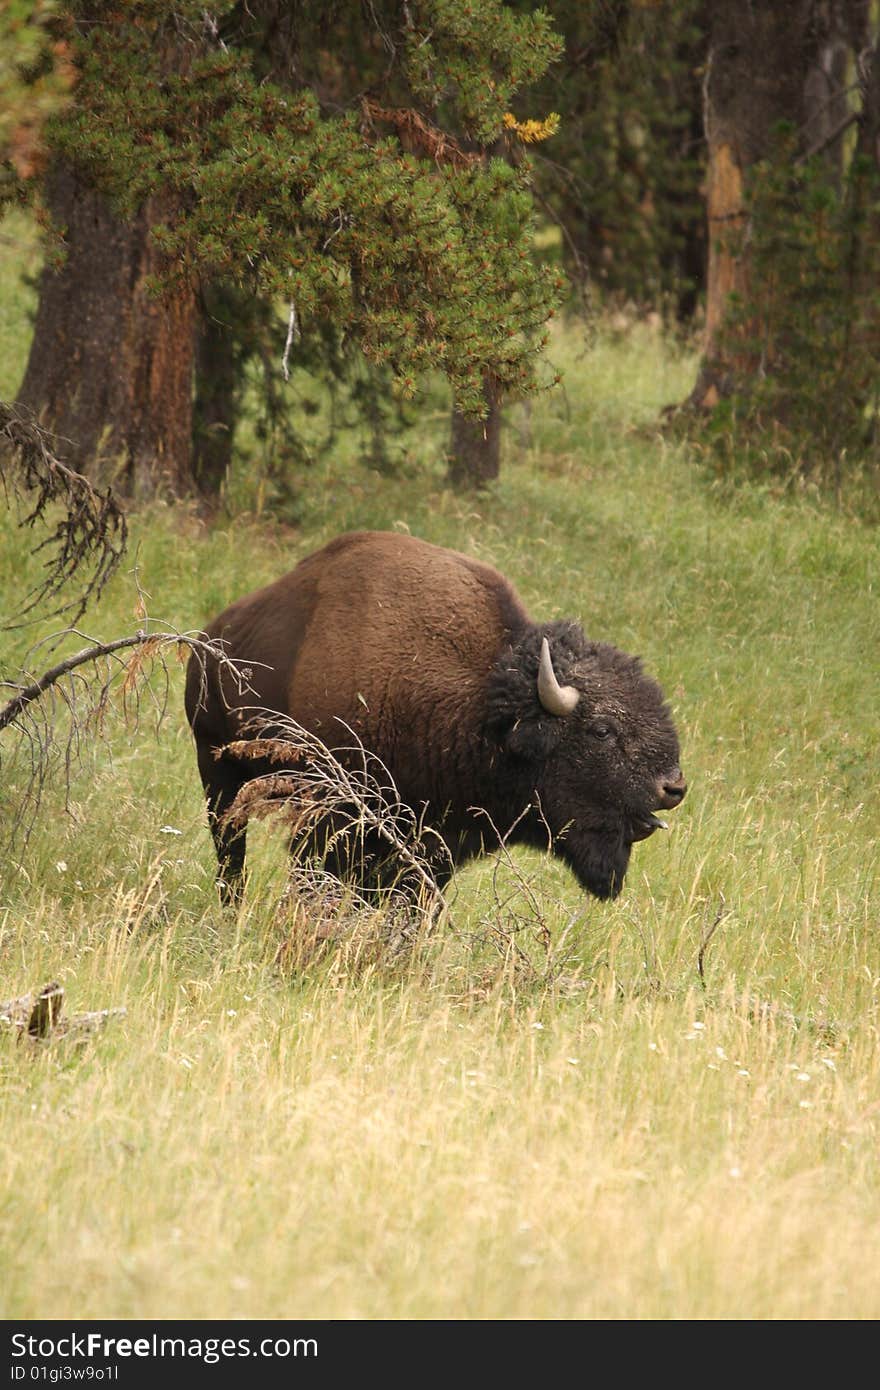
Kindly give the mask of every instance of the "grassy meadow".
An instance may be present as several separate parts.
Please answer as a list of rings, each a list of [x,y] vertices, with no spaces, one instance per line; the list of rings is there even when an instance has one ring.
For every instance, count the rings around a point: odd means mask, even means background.
[[[401,957],[350,942],[323,948],[292,971],[275,963],[292,923],[279,906],[286,866],[279,832],[259,825],[248,897],[238,913],[221,911],[213,890],[214,862],[182,699],[183,667],[153,679],[134,724],[115,699],[66,775],[61,742],[30,838],[0,862],[0,1001],[58,979],[71,1012],[123,1006],[127,1012],[89,1040],[29,1045],[0,1028],[0,1316],[7,1318],[875,1318],[880,1316],[880,885],[878,881],[878,531],[809,494],[716,482],[700,459],[656,431],[659,410],[688,393],[695,357],[642,325],[586,339],[573,327],[560,329],[552,347],[566,386],[534,403],[528,436],[521,410],[511,410],[501,483],[480,498],[456,496],[441,485],[446,399],[432,388],[383,473],[366,468],[350,435],[323,449],[316,420],[314,454],[289,522],[272,521],[246,467],[229,484],[239,516],[206,522],[192,507],[156,506],[133,516],[130,555],[79,630],[107,640],[137,627],[134,566],[152,618],[189,630],[345,528],[399,528],[483,558],[510,575],[536,617],[577,616],[590,634],[642,655],[674,704],[690,791],[666,834],[636,846],[624,894],[612,905],[586,899],[562,866],[538,854],[471,866],[454,880],[448,919]],[[24,221],[0,223],[0,397],[13,397],[27,352],[36,250]],[[40,573],[42,558],[5,508],[0,519],[0,614],[11,611]],[[59,620],[0,634],[0,672],[39,671],[84,639],[28,655]],[[10,826],[28,779],[29,747],[1,735],[0,825]]]

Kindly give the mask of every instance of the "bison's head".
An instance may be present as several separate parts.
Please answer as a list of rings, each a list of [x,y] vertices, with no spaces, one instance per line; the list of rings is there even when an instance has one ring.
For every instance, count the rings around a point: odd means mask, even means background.
[[[608,645],[589,641],[573,622],[529,627],[501,657],[494,670],[489,693],[488,736],[498,749],[500,781],[517,798],[528,795],[536,809],[529,823],[534,837],[542,823],[552,836],[554,849],[566,860],[586,889],[600,898],[616,897],[623,884],[633,844],[666,826],[654,813],[676,807],[685,795],[677,734],[659,686],[644,674],[639,661]]]

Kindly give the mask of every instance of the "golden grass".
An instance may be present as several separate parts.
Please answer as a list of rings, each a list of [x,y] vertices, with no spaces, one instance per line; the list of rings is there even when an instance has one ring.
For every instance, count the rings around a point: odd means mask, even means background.
[[[3,1317],[124,1317],[876,1317],[880,1308],[876,1271],[880,1242],[876,1149],[879,1059],[875,1023],[839,1024],[837,1033],[757,1008],[754,994],[731,977],[707,997],[697,986],[639,990],[606,971],[575,993],[516,986],[502,968],[488,990],[463,990],[469,971],[454,935],[430,944],[404,969],[339,972],[325,966],[309,979],[285,979],[269,968],[265,916],[246,910],[236,925],[206,918],[197,926],[213,949],[187,961],[193,921],[144,922],[134,892],[118,897],[102,919],[44,900],[33,916],[27,969],[45,973],[66,958],[73,1002],[127,1004],[129,1016],[83,1048],[36,1047],[3,1039]]]

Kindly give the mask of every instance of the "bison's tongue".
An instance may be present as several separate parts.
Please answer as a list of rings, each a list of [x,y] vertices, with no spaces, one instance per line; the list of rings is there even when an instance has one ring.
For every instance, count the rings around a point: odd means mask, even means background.
[[[656,830],[668,828],[667,823],[652,814],[632,819],[632,838],[633,842],[645,839],[652,835]]]

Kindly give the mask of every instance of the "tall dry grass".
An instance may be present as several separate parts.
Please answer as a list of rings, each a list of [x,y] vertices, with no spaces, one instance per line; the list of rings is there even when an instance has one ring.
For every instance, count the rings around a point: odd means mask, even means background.
[[[111,719],[66,788],[56,768],[29,844],[0,871],[0,1000],[59,978],[70,1010],[117,1006],[128,1011],[94,1038],[39,1046],[0,1032],[0,1315],[7,1317],[664,1318],[876,1317],[880,1312],[880,1240],[877,874],[876,534],[842,512],[753,488],[719,495],[689,453],[653,433],[657,409],[687,392],[693,362],[638,327],[587,352],[573,329],[556,339],[567,390],[535,405],[530,445],[511,431],[502,483],[479,501],[448,494],[427,465],[441,447],[445,411],[417,423],[396,476],[373,474],[345,450],[317,460],[295,529],[252,516],[206,528],[192,513],[158,507],[133,519],[140,580],[154,614],[189,631],[236,595],[277,574],[338,529],[396,525],[482,556],[509,573],[538,617],[579,616],[590,633],[642,654],[675,703],[691,790],[669,836],[637,846],[625,894],[613,905],[586,901],[560,866],[537,855],[475,866],[456,877],[447,920],[399,953],[353,935],[294,960],[278,952],[290,938],[281,837],[268,826],[255,830],[255,871],[241,912],[222,912],[178,677],[158,733],[144,711],[137,732]],[[90,617],[89,630],[106,637],[132,626],[137,590],[123,573]],[[8,520],[1,522],[0,593],[13,595],[38,565]],[[22,752],[4,741],[0,817],[8,817],[27,775]],[[2,638],[3,672],[19,665],[38,630]],[[5,330],[5,380],[26,336]]]

